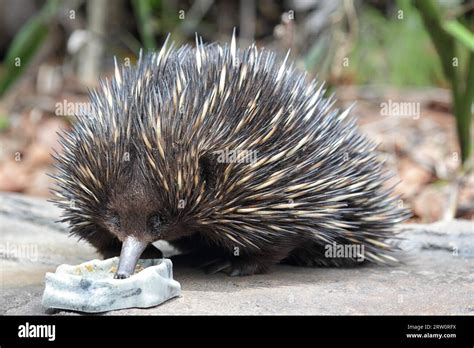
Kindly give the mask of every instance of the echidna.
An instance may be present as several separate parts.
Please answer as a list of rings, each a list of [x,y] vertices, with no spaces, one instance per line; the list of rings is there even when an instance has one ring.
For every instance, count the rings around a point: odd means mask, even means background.
[[[338,265],[357,262],[360,255],[351,255],[343,259],[326,257],[325,251],[331,244],[363,246],[364,260],[380,263],[396,261],[386,240],[394,235],[394,226],[407,218],[407,212],[397,204],[391,188],[386,187],[387,174],[374,152],[375,145],[358,132],[354,120],[349,118],[349,110],[341,111],[334,107],[334,97],[326,98],[324,85],[315,81],[308,82],[305,74],[296,70],[286,60],[278,61],[275,54],[252,45],[244,50],[238,50],[234,34],[230,45],[206,44],[197,38],[195,47],[185,45],[176,49],[166,42],[160,52],[141,55],[136,67],[115,66],[115,77],[101,82],[99,89],[90,92],[91,111],[79,116],[73,130],[62,135],[63,154],[55,156],[57,170],[56,203],[65,210],[62,220],[70,223],[72,233],[88,241],[105,256],[121,255],[116,278],[123,278],[132,275],[137,261],[152,242],[163,240],[196,250],[204,250],[215,258],[208,268],[212,271],[223,271],[231,275],[245,275],[264,272],[272,264],[285,261],[300,265]]]

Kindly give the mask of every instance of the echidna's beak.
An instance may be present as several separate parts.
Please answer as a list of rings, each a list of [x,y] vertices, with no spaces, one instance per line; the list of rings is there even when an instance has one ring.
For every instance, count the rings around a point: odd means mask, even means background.
[[[120,256],[118,269],[114,277],[116,279],[122,279],[130,277],[134,272],[137,263],[141,255],[145,249],[147,247],[148,243],[139,240],[132,236],[130,236],[123,242]]]

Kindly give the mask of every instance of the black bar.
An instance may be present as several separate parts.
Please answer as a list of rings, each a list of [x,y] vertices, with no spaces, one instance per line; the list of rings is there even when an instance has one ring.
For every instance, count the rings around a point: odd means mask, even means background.
[[[179,344],[224,344],[228,343],[245,344],[279,344],[294,345],[322,343],[331,345],[338,344],[352,345],[357,344],[388,344],[393,345],[406,344],[418,346],[432,346],[447,345],[451,347],[474,347],[474,316],[353,316],[349,317],[337,316],[218,316],[171,316],[37,316],[33,317],[21,316],[2,316],[0,320],[0,347],[5,348],[17,345],[25,345],[88,344],[108,345],[124,344],[135,346],[148,343],[157,346]],[[55,338],[53,342],[45,338],[19,337],[19,329],[22,324],[24,329],[26,324],[33,325],[55,325]],[[450,335],[455,334],[455,337],[434,338],[433,334]],[[407,335],[421,335],[422,337],[407,337]]]

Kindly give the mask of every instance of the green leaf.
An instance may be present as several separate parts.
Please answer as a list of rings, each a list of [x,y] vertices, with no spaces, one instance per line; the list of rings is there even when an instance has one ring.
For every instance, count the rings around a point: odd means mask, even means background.
[[[451,87],[453,99],[453,109],[456,121],[458,140],[461,151],[461,157],[463,165],[467,163],[472,151],[471,133],[470,130],[472,115],[471,109],[474,96],[474,72],[473,35],[457,21],[443,21],[440,8],[435,0],[414,0],[415,5],[418,9],[424,21],[426,29],[429,33],[443,65],[444,71],[451,83]],[[455,69],[451,62],[452,57],[456,56],[456,43],[458,42],[467,46],[470,51],[470,56],[467,61],[467,65],[460,69]],[[467,75],[458,72],[460,71],[467,71]]]
[[[468,48],[472,52],[474,52],[474,34],[470,32],[467,28],[457,21],[452,19],[451,21],[447,21],[442,24],[443,29],[450,35],[459,42]]]

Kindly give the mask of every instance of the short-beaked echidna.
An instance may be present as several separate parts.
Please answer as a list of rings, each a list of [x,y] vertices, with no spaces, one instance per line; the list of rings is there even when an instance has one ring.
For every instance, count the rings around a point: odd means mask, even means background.
[[[63,221],[69,221],[72,233],[88,241],[105,256],[120,255],[117,279],[132,275],[137,261],[151,243],[160,240],[187,246],[194,250],[205,250],[217,258],[208,268],[236,276],[264,272],[271,264],[286,261],[301,265],[339,265],[358,261],[361,254],[351,255],[344,258],[328,257],[325,252],[330,244],[363,246],[364,260],[380,263],[396,261],[386,240],[394,235],[394,226],[407,218],[407,212],[398,205],[386,183],[387,175],[373,150],[375,146],[358,132],[354,120],[348,117],[349,110],[341,111],[334,107],[334,97],[325,98],[323,84],[306,80],[306,74],[297,71],[286,60],[278,61],[273,53],[253,45],[243,50],[236,48],[235,34],[230,45],[204,44],[196,38],[196,47],[185,45],[176,49],[166,43],[159,53],[141,55],[136,67],[115,66],[115,76],[90,93],[91,109],[78,117],[73,130],[62,135],[63,153],[56,155],[56,203],[65,210]]]

